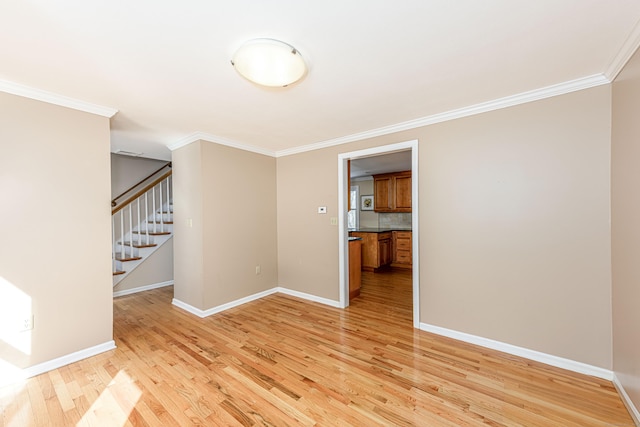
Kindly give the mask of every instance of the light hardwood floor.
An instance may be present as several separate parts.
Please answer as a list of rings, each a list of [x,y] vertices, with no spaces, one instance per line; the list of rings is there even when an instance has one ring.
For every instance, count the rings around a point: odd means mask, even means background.
[[[633,426],[631,419],[611,383],[415,330],[411,324],[411,272],[364,273],[362,293],[346,311],[276,294],[201,320],[171,305],[172,287],[164,288],[114,299],[114,332],[117,349],[32,378],[25,383],[0,390],[0,426],[183,426],[284,425],[363,426],[383,425],[452,426]]]

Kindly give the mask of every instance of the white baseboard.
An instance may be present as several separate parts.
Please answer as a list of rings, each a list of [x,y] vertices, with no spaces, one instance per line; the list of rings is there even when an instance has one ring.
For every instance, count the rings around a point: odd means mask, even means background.
[[[320,303],[326,305],[337,308],[341,308],[339,301],[332,300],[301,292],[292,290],[282,287],[277,287],[277,292],[296,297],[314,302]]]
[[[424,331],[466,342],[510,354],[553,366],[575,372],[592,376],[610,381],[613,381],[613,371],[587,364],[536,351],[489,339],[436,326],[424,323],[420,323],[420,329]]]
[[[175,298],[172,300],[172,304],[201,318],[204,318],[212,315],[241,305],[267,296],[277,292],[276,288],[275,288],[261,292],[226,303],[206,310],[202,310],[192,306]]]
[[[620,381],[617,374],[614,372],[613,382],[624,403],[632,418],[636,426],[640,426],[640,412],[633,402]]]
[[[67,365],[102,353],[116,348],[115,342],[113,340],[82,350],[72,353],[20,370],[14,372],[7,376],[3,375],[0,379],[0,387],[19,382],[44,373]]]
[[[338,308],[340,308],[340,302],[296,291],[281,287],[277,287],[261,292],[227,303],[206,310],[202,310],[192,306],[175,298],[172,300],[172,304],[190,313],[202,318],[221,312],[264,297],[276,293],[282,293],[288,295]]]
[[[186,311],[197,316],[202,318],[205,317],[203,313],[205,312],[201,310],[181,301],[173,297],[172,301],[172,305],[173,305]]]
[[[171,280],[170,281],[162,282],[158,283],[125,290],[113,292],[113,298],[122,296],[136,293],[140,292],[159,288],[173,285],[175,281]]]

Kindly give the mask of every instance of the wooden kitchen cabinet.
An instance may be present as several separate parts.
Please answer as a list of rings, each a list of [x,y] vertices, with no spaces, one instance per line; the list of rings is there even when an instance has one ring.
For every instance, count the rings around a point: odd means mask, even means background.
[[[393,231],[393,256],[392,265],[393,267],[410,268],[412,267],[412,231]]]
[[[361,262],[362,244],[362,240],[353,240],[349,242],[349,298],[350,300],[360,295],[361,283]]]
[[[390,238],[378,239],[378,267],[384,266],[390,264],[392,260],[392,239]]]
[[[395,192],[394,198],[395,202],[395,210],[398,212],[411,212],[412,208],[412,197],[411,170],[395,176],[395,184],[394,188]]]
[[[412,196],[411,171],[400,172],[376,175],[373,176],[374,182],[374,210],[377,212],[395,212],[399,213],[406,212],[411,212],[412,205],[411,194]]]
[[[374,211],[379,212],[388,212],[392,210],[391,199],[391,195],[392,181],[391,176],[387,175],[374,175]]]
[[[350,232],[350,236],[361,237],[362,239],[362,270],[367,271],[375,271],[375,270],[388,265],[392,263],[392,252],[393,248],[392,237],[392,232],[384,232],[380,233],[372,232]]]

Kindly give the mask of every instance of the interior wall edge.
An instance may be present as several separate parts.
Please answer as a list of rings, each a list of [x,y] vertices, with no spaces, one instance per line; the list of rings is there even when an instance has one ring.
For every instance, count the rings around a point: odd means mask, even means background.
[[[640,426],[640,411],[636,407],[619,379],[617,373],[613,372],[613,383],[627,409],[633,420],[636,426]]]
[[[172,304],[201,318],[204,318],[247,303],[257,300],[277,292],[277,288],[273,288],[265,291],[259,292],[233,301],[223,304],[204,310],[199,309],[194,307],[175,298],[172,300]]]
[[[277,293],[295,297],[309,301],[318,303],[336,308],[341,308],[339,301],[328,299],[278,286],[271,289],[245,297],[205,310],[199,309],[177,299],[173,297],[172,304],[184,310],[201,318],[204,318],[242,305],[265,297]]]

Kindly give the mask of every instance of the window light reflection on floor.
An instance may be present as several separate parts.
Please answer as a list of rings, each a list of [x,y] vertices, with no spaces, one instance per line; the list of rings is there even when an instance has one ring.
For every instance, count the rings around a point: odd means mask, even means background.
[[[121,370],[117,374],[83,416],[76,426],[92,426],[101,425],[117,427],[121,427],[125,425],[131,413],[142,395],[141,391],[125,371]]]

